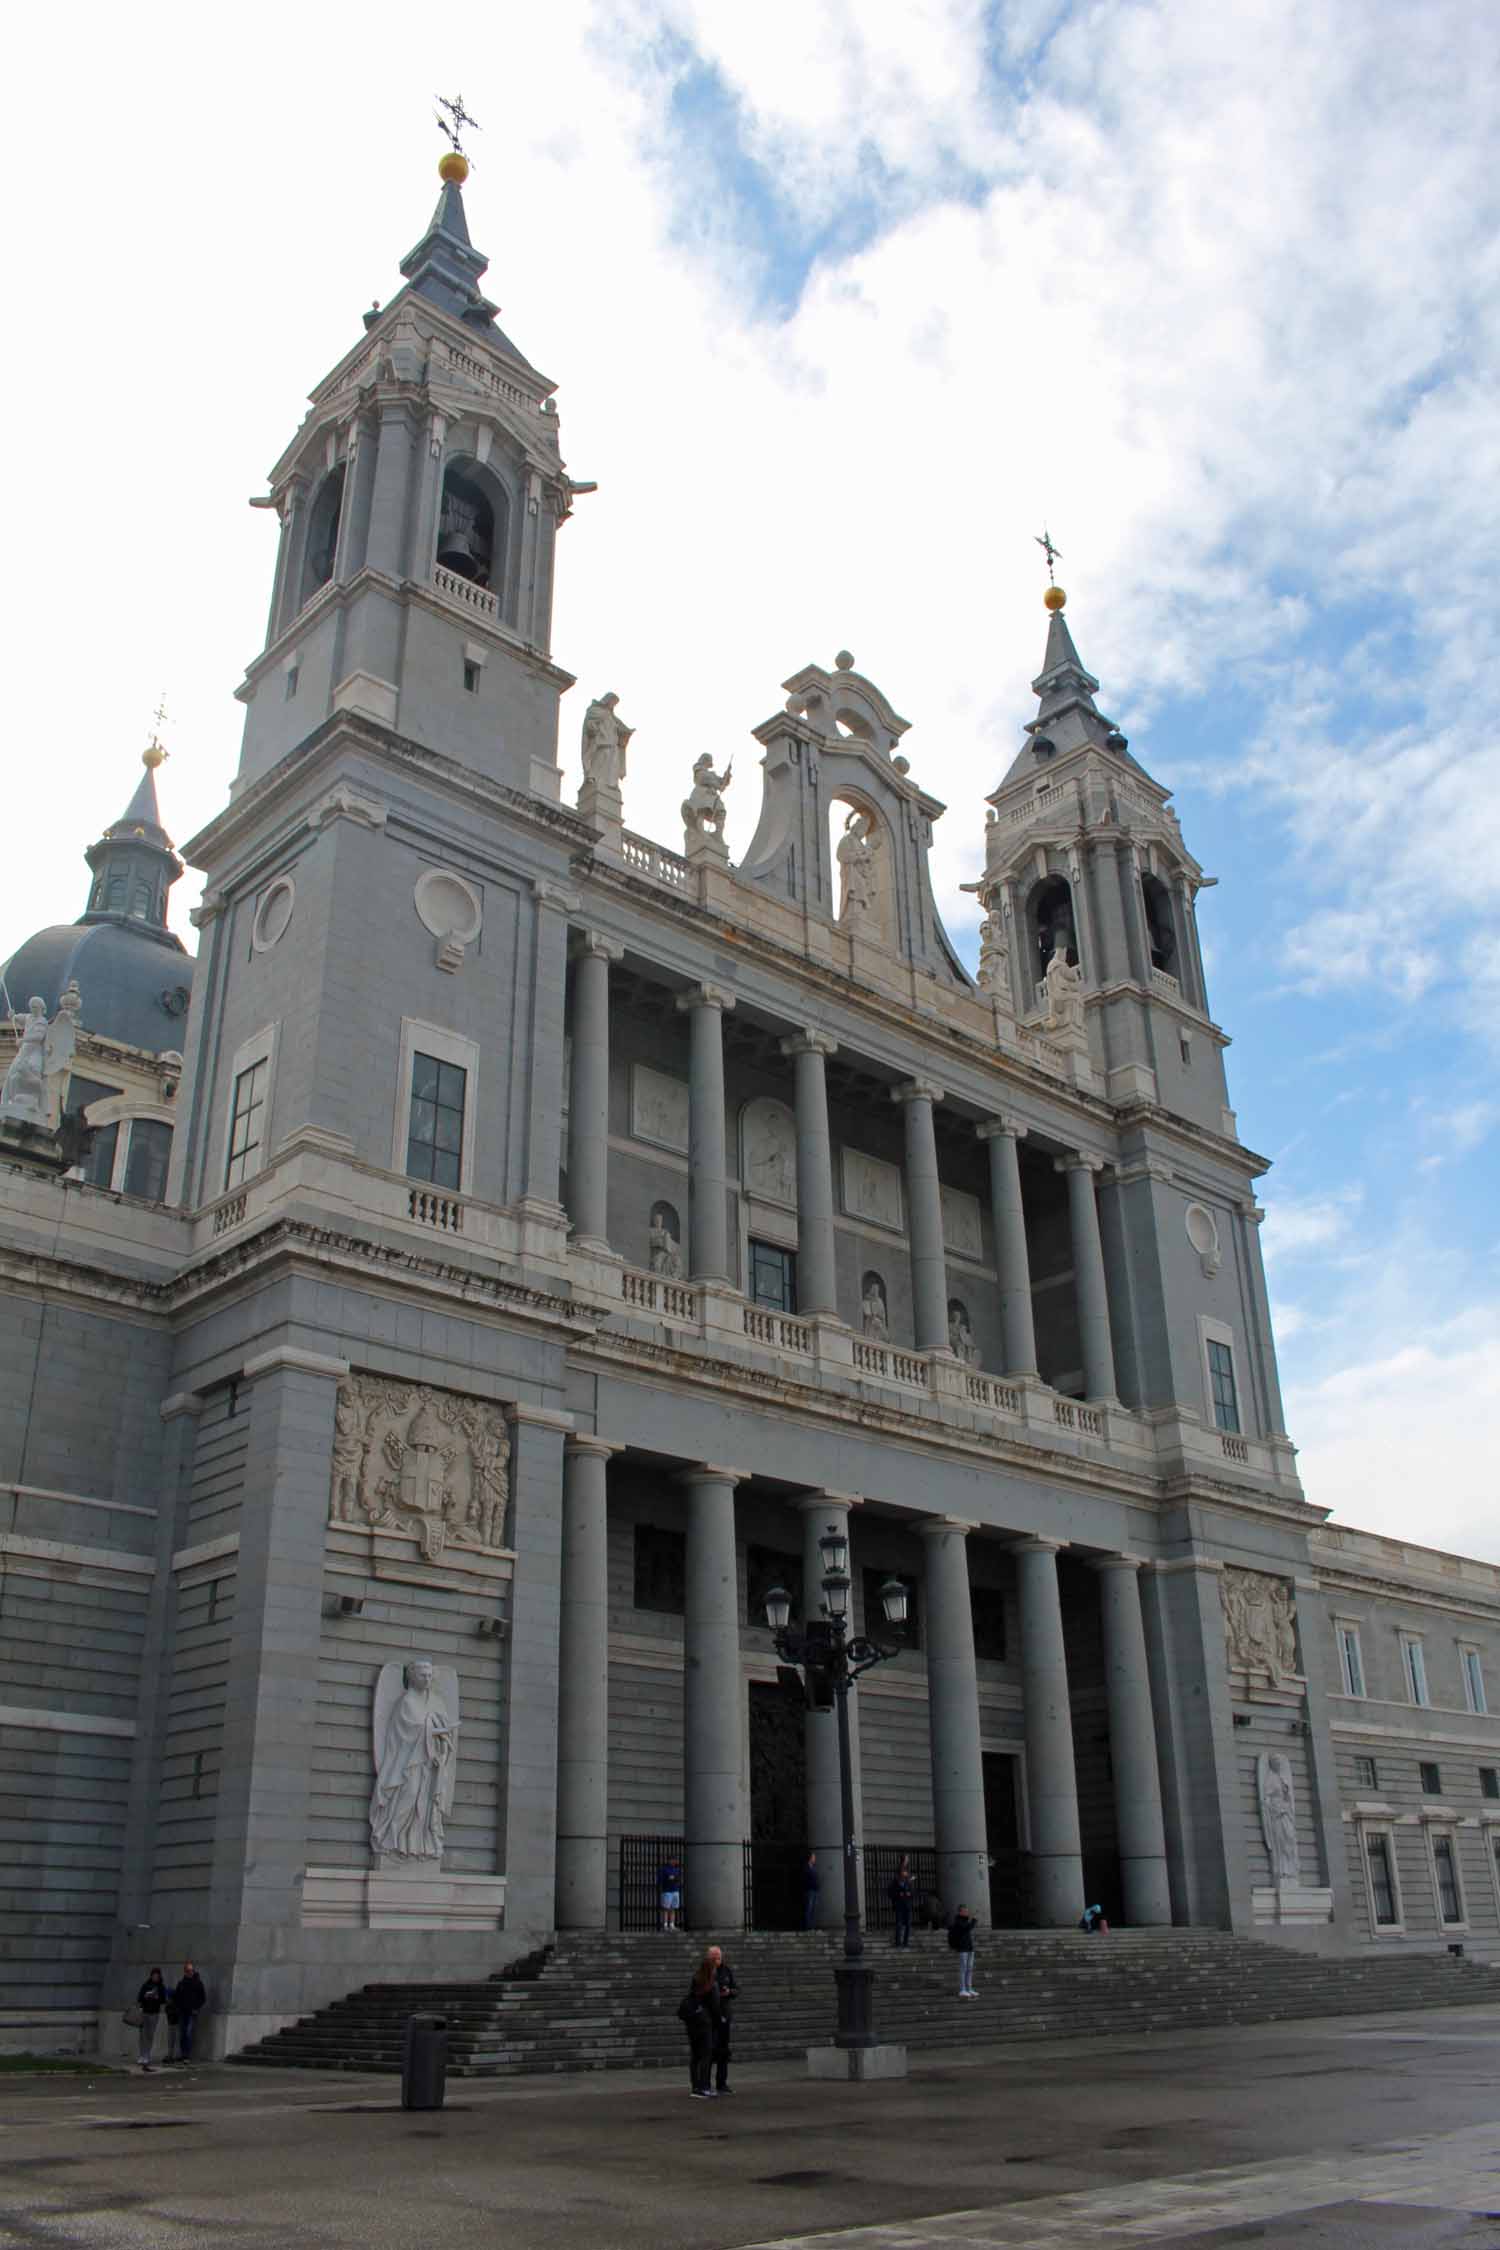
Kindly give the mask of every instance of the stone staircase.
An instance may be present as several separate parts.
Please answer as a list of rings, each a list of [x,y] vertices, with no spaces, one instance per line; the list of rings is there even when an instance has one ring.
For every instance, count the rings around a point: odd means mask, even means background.
[[[1500,1995],[1496,1972],[1469,1960],[1427,1953],[1322,1959],[1212,1929],[1116,1931],[1099,1939],[1072,1932],[981,1932],[975,2003],[958,2001],[956,1966],[942,1933],[916,1933],[908,1950],[874,1939],[867,1954],[877,1970],[876,2019],[880,2036],[921,2050],[984,2038],[1012,2040],[1092,2036],[1481,2003]],[[635,1936],[592,1932],[563,1934],[554,1946],[488,1981],[370,1985],[233,2057],[239,2065],[397,2072],[407,2016],[433,2012],[447,2018],[450,2073],[489,2076],[686,2064],[686,2041],[674,2013],[701,1945],[680,1934]],[[734,2053],[740,2061],[783,2057],[831,2040],[835,2004],[832,1971],[843,1941],[833,1934],[741,1933],[727,1948],[742,1990],[735,2016]]]

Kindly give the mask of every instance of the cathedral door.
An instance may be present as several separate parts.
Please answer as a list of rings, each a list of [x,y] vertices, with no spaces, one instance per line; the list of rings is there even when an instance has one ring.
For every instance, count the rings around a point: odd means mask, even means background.
[[[803,1703],[777,1685],[755,1682],[749,1686],[749,1748],[753,1927],[762,1928],[800,1928],[802,1921],[801,1871],[806,1857],[806,1776]]]
[[[1019,1788],[1019,1758],[1009,1752],[983,1752],[983,1772],[987,1844],[991,1861],[990,1878],[991,1920],[999,1928],[1025,1927],[1030,1925],[1028,1857],[1022,1847]]]

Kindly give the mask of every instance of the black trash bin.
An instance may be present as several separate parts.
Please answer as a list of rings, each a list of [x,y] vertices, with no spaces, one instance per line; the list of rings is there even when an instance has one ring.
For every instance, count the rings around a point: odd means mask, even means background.
[[[447,2064],[447,2025],[444,2016],[414,2015],[407,2020],[404,2033],[402,2059],[402,2108],[408,2110],[428,2110],[441,2108],[444,2102]]]

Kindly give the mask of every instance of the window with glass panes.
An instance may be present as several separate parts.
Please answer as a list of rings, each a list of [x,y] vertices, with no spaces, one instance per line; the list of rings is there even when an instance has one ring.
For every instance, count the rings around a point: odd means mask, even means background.
[[[750,1295],[753,1302],[789,1314],[795,1312],[795,1254],[789,1250],[753,1239],[749,1243]]]
[[[1419,1762],[1419,1778],[1421,1790],[1425,1796],[1434,1797],[1441,1795],[1441,1774],[1440,1767],[1436,1762]]]
[[[1374,1757],[1366,1755],[1357,1755],[1355,1759],[1355,1776],[1357,1786],[1374,1791],[1378,1786],[1378,1767]]]
[[[1481,1658],[1478,1649],[1466,1647],[1460,1651],[1467,1705],[1470,1711],[1476,1714],[1483,1715],[1487,1713],[1487,1703]]]
[[[235,1082],[225,1180],[226,1189],[233,1188],[258,1170],[265,1126],[265,1105],[269,1074],[269,1060],[263,1057],[238,1074]]]
[[[1500,1800],[1500,1769],[1489,1767],[1480,1767],[1479,1774],[1481,1793],[1484,1798],[1490,1800]]]
[[[1434,1868],[1437,1881],[1440,1914],[1444,1923],[1451,1924],[1463,1920],[1462,1904],[1453,1839],[1448,1834],[1434,1834],[1432,1841]]]
[[[1232,1351],[1229,1346],[1215,1339],[1208,1339],[1207,1350],[1215,1424],[1222,1431],[1238,1435],[1241,1427],[1237,1399]]]
[[[1384,1833],[1373,1833],[1366,1838],[1366,1854],[1370,1877],[1375,1923],[1379,1926],[1393,1926],[1400,1920],[1397,1909],[1389,1837]]]
[[[84,1181],[98,1187],[108,1188],[111,1184],[119,1130],[118,1123],[94,1129],[89,1150],[80,1167]],[[73,1074],[69,1079],[64,1099],[66,1114],[73,1115],[84,1111],[93,1104],[117,1096],[122,1089]]]
[[[1410,1701],[1415,1705],[1426,1706],[1429,1702],[1425,1668],[1425,1656],[1421,1641],[1412,1637],[1403,1641],[1403,1655]]]
[[[131,1122],[123,1186],[125,1194],[156,1202],[164,1201],[172,1138],[172,1127],[159,1120],[137,1118]]]
[[[1365,1689],[1359,1634],[1357,1628],[1342,1624],[1338,1630],[1344,1691],[1351,1696],[1364,1697]]]
[[[467,1072],[463,1068],[420,1052],[414,1053],[406,1167],[407,1175],[455,1190],[460,1187]]]

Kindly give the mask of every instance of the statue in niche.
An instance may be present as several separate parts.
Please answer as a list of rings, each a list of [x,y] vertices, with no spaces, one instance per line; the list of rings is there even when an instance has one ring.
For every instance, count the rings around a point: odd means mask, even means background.
[[[383,1858],[441,1860],[446,1822],[453,1801],[459,1726],[457,1677],[451,1667],[437,1668],[429,1659],[414,1659],[401,1666],[393,1662],[383,1666],[376,1684],[373,1723],[375,1779],[369,1814],[371,1846]]]
[[[960,1299],[950,1299],[948,1307],[948,1331],[950,1348],[965,1365],[973,1367],[978,1365],[980,1356],[967,1309]]]
[[[682,1276],[682,1260],[680,1246],[680,1221],[674,1208],[666,1203],[657,1203],[651,1210],[649,1238],[649,1264],[652,1273],[668,1280],[680,1280]]]
[[[1066,944],[1061,934],[1050,955],[1044,981],[1047,1000],[1046,1029],[1054,1031],[1082,1031],[1084,1027],[1083,980],[1082,969],[1069,961]]]
[[[582,730],[581,755],[585,780],[604,792],[618,793],[626,768],[626,748],[634,731],[616,716],[619,696],[612,691],[590,703],[584,717]]]
[[[0,1091],[0,1115],[13,1121],[44,1127],[49,1123],[46,1077],[46,1045],[48,1034],[44,999],[33,995],[21,1032],[20,1041]]]
[[[980,950],[977,981],[982,990],[994,996],[1010,998],[1009,952],[1000,915],[990,912],[980,924]]]
[[[881,1342],[887,1340],[889,1331],[887,1298],[884,1282],[878,1273],[871,1271],[864,1275],[862,1283],[861,1318],[862,1333],[871,1340]]]
[[[836,851],[841,880],[840,900],[837,919],[842,924],[869,923],[875,916],[878,873],[876,859],[880,841],[875,814],[863,808],[855,806],[848,814]]]
[[[721,777],[714,769],[712,757],[703,753],[694,761],[693,784],[689,797],[682,803],[681,810],[684,826],[689,835],[722,837],[726,818],[726,808],[723,793],[730,785],[732,778],[732,760]]]
[[[1275,1686],[1298,1678],[1294,1605],[1291,1586],[1285,1579],[1250,1570],[1227,1567],[1220,1578],[1221,1601],[1225,1616],[1227,1658],[1231,1668],[1262,1676]]]
[[[1295,1788],[1290,1762],[1282,1751],[1262,1752],[1257,1761],[1257,1790],[1262,1830],[1275,1884],[1279,1887],[1296,1886],[1300,1881],[1299,1852],[1296,1825]]]
[[[509,1495],[510,1436],[502,1410],[487,1402],[370,1376],[352,1375],[340,1383],[335,1408],[330,1513],[333,1522],[407,1533],[417,1538],[426,1561],[439,1562],[447,1545],[494,1548],[503,1544]]]

